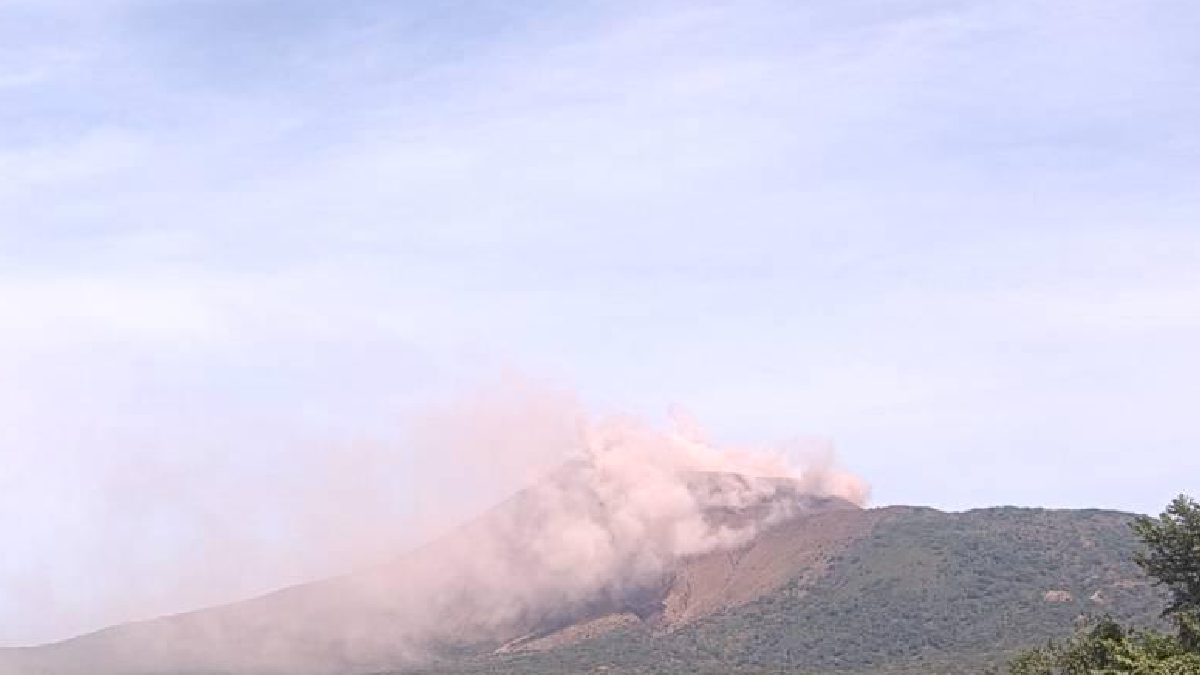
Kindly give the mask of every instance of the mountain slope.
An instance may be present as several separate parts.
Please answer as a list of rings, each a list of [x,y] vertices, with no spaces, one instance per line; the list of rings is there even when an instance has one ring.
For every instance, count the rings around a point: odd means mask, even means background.
[[[0,653],[0,672],[27,675],[190,673],[561,673],[604,669],[628,672],[962,673],[1001,660],[1016,649],[1062,634],[1081,613],[1107,613],[1134,622],[1152,623],[1162,605],[1160,594],[1146,584],[1131,561],[1136,543],[1128,525],[1132,516],[1115,512],[997,508],[955,513],[906,506],[864,510],[835,498],[814,497],[792,482],[721,474],[692,474],[685,482],[709,534],[724,544],[677,558],[646,556],[697,524],[685,517],[683,529],[656,520],[643,522],[632,545],[588,550],[590,556],[607,555],[605,566],[546,565],[546,557],[562,553],[548,543],[578,540],[580,522],[599,528],[587,543],[613,542],[623,528],[624,506],[571,475],[556,478],[554,493],[524,492],[450,536],[366,573],[299,586],[249,601],[115,628],[45,647]],[[556,518],[564,498],[589,518],[565,522]]]
[[[749,602],[731,606],[691,624],[663,631],[648,623],[628,623],[609,633],[546,653],[496,656],[431,672],[578,672],[603,666],[621,672],[964,673],[1003,661],[1016,650],[1068,632],[1073,619],[1085,614],[1109,613],[1121,619],[1146,624],[1156,622],[1163,596],[1147,585],[1131,559],[1136,542],[1129,529],[1130,515],[1105,511],[1058,511],[1006,508],[947,513],[921,508],[892,508],[812,516],[806,526],[838,518],[859,535],[825,561],[825,568],[796,567],[787,582]],[[789,525],[764,533],[759,542],[795,536]]]

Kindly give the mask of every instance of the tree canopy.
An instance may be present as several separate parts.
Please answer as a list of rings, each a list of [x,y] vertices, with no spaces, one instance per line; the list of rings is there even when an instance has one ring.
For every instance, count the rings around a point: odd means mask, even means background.
[[[1200,611],[1200,504],[1185,495],[1181,495],[1172,501],[1165,511],[1157,519],[1146,516],[1137,518],[1133,527],[1148,549],[1135,555],[1135,560],[1157,583],[1167,587],[1172,595],[1172,604],[1166,609],[1165,614],[1192,613]]]

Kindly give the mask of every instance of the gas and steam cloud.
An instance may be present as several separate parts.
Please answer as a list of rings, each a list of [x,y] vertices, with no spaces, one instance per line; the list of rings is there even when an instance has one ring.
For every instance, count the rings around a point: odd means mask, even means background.
[[[430,660],[462,649],[491,650],[529,634],[548,631],[582,618],[620,611],[652,615],[673,569],[685,558],[744,544],[762,529],[820,503],[865,504],[869,492],[865,482],[837,467],[827,448],[789,454],[766,449],[723,447],[707,441],[689,421],[677,420],[665,428],[623,418],[593,419],[568,395],[512,389],[480,396],[426,417],[408,443],[431,456],[419,500],[428,513],[444,503],[448,512],[468,494],[488,494],[523,486],[496,507],[411,552],[347,575],[288,589],[244,602],[128,626],[17,654],[19,666],[29,673],[148,673],[171,669],[207,669],[246,672],[327,672],[388,667]],[[371,447],[372,461],[359,464],[348,449],[329,467],[379,472],[378,447]],[[384,484],[363,475],[363,489]],[[322,512],[316,503],[308,503],[304,513]],[[345,490],[333,490],[328,498],[346,497]],[[356,522],[345,527],[363,534]]]

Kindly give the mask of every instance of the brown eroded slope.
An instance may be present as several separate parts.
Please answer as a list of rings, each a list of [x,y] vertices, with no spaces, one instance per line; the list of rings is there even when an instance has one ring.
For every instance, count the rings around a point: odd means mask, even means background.
[[[820,512],[798,516],[766,530],[745,546],[726,551],[714,551],[685,562],[675,575],[664,602],[664,623],[667,628],[675,628],[713,613],[751,601],[796,580],[802,589],[816,583],[828,569],[832,558],[854,541],[867,534],[882,512],[855,509]]]
[[[817,509],[780,522],[763,530],[752,540],[734,549],[713,551],[684,560],[667,577],[650,613],[616,612],[607,615],[578,617],[576,621],[559,629],[525,635],[503,646],[500,653],[554,649],[597,637],[610,630],[635,629],[657,634],[671,632],[703,618],[753,601],[789,585],[801,594],[820,581],[838,555],[854,542],[867,535],[885,512],[878,510],[862,510],[843,504],[831,504],[829,509]]]

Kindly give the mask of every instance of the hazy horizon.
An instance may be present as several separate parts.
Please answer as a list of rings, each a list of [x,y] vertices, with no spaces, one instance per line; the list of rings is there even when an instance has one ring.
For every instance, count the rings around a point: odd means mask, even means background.
[[[693,418],[720,445],[834,450],[840,467],[871,484],[872,504],[917,504],[952,510],[1005,504],[1153,512],[1200,477],[1200,350],[1200,6],[1179,0],[1156,3],[945,0],[818,2],[430,2],[233,0],[0,0],[0,524],[9,539],[0,563],[0,647],[50,641],[116,623],[229,600],[358,565],[420,541],[495,501],[525,476],[503,462],[470,469],[444,453],[445,434],[481,400],[539,405],[565,396],[601,416]]]

